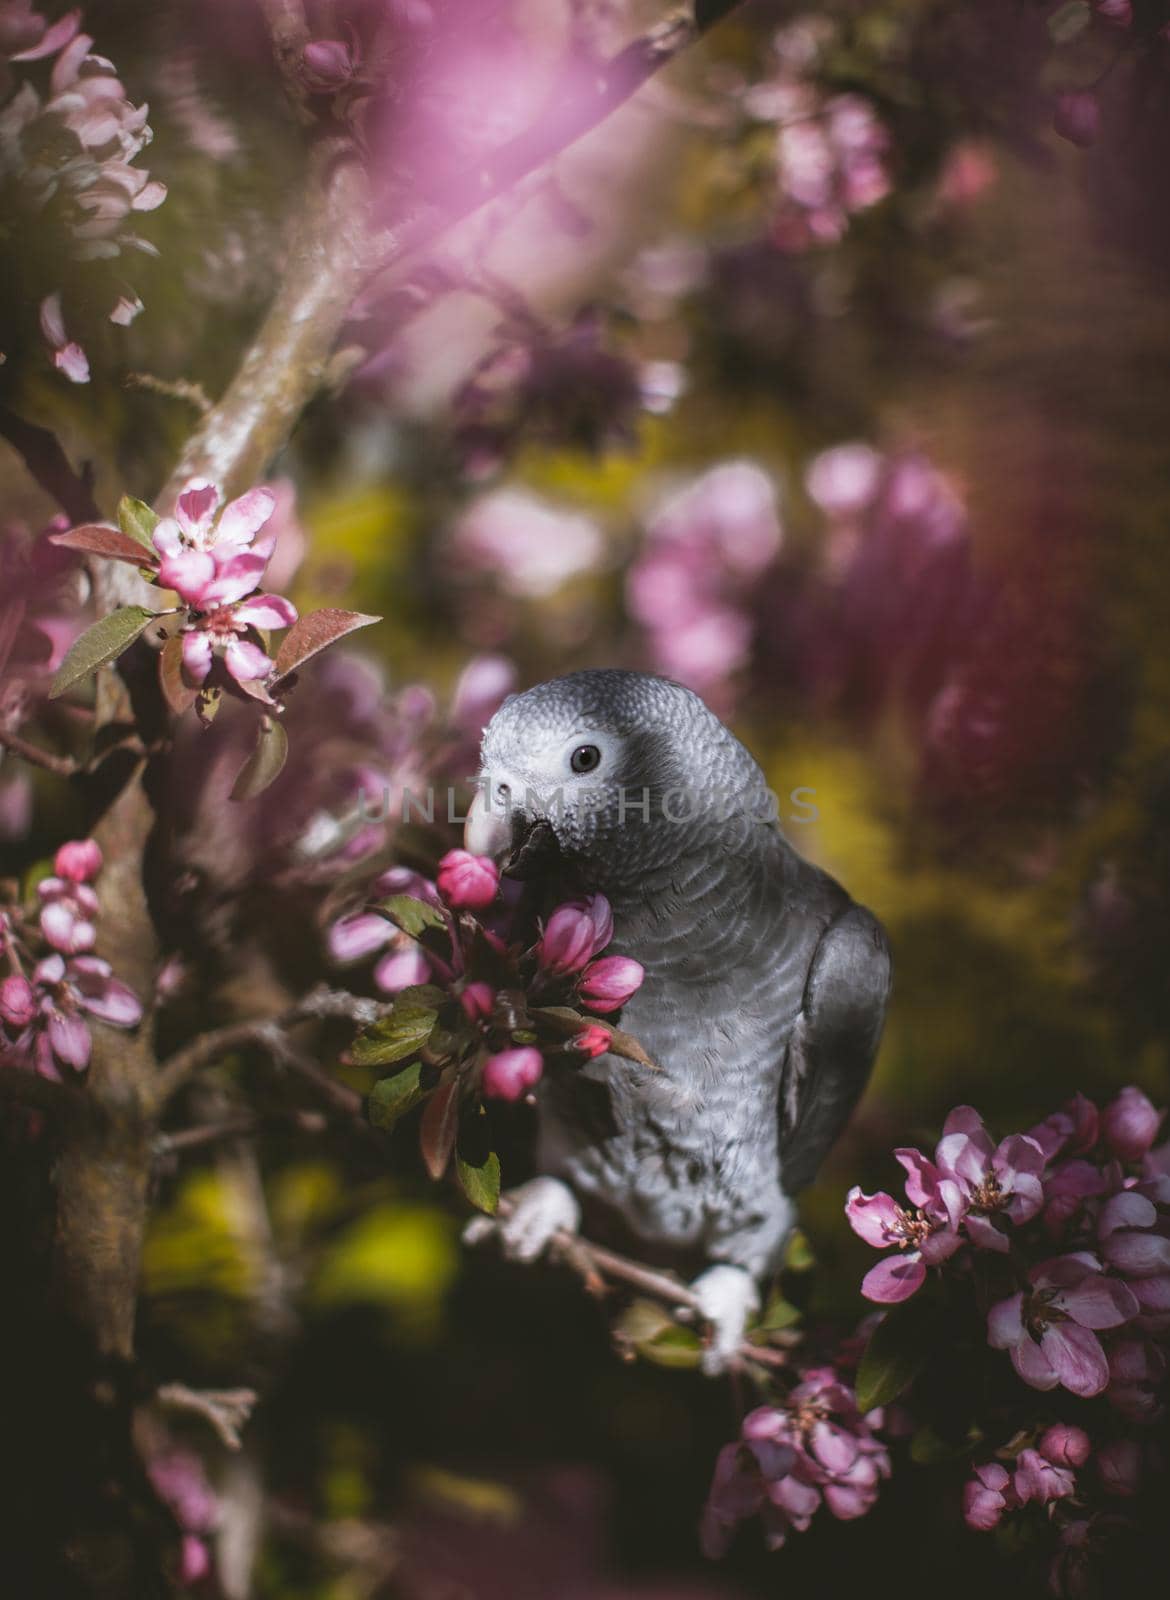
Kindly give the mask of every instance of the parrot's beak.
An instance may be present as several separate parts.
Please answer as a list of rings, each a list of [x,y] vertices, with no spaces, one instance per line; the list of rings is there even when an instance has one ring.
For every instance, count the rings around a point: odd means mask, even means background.
[[[482,788],[476,794],[466,818],[464,840],[466,849],[472,854],[487,856],[501,862],[502,871],[512,877],[521,879],[533,876],[550,862],[558,851],[556,835],[550,823],[544,818],[533,818],[515,808],[506,811],[489,807]]]
[[[466,818],[464,839],[465,847],[472,855],[485,856],[498,860],[511,850],[513,842],[513,829],[512,820],[504,811],[489,808],[483,789],[477,791]]]

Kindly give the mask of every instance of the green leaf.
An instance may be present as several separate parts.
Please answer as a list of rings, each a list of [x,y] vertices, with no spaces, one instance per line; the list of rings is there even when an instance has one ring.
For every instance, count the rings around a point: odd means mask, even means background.
[[[752,1330],[765,1333],[779,1331],[792,1327],[802,1320],[802,1312],[778,1293],[774,1293],[769,1299],[761,1317]]]
[[[888,1404],[900,1395],[926,1366],[935,1345],[939,1321],[934,1308],[927,1302],[907,1301],[892,1308],[875,1329],[859,1363],[856,1385],[857,1403],[862,1412]]]
[[[415,1061],[400,1072],[384,1078],[375,1084],[368,1097],[367,1118],[374,1127],[387,1131],[391,1130],[401,1118],[424,1098],[428,1092],[421,1084],[422,1063]]]
[[[117,519],[122,532],[149,552],[157,560],[158,554],[153,544],[153,533],[161,518],[143,501],[124,495],[117,506]]]
[[[397,895],[378,903],[376,909],[391,919],[403,931],[416,938],[428,927],[446,927],[446,916],[442,909],[429,903],[408,895]]]
[[[379,1019],[357,1036],[349,1050],[349,1057],[358,1066],[384,1066],[403,1059],[420,1049],[429,1038],[437,1019],[434,1008],[402,1002],[401,996],[390,1014]]]
[[[783,1270],[798,1273],[810,1271],[816,1266],[816,1259],[806,1234],[797,1227],[789,1236],[782,1265]]]
[[[480,1210],[494,1215],[499,1205],[501,1179],[499,1158],[494,1151],[489,1153],[480,1165],[474,1165],[461,1154],[456,1155],[456,1169],[459,1183],[467,1199]]]
[[[1091,7],[1087,0],[1069,0],[1061,6],[1048,18],[1047,27],[1050,37],[1055,44],[1062,45],[1070,42],[1081,34],[1088,26],[1092,17]]]
[[[432,1008],[437,1011],[447,998],[443,990],[434,985],[411,985],[399,991],[395,999],[395,1006]]]
[[[639,1355],[653,1364],[670,1369],[693,1369],[699,1367],[702,1356],[702,1344],[697,1334],[692,1330],[673,1324],[669,1329],[636,1346]]]
[[[288,737],[283,725],[278,719],[265,717],[261,722],[254,750],[239,771],[230,794],[232,801],[243,801],[251,799],[263,792],[276,778],[284,767],[288,752]]]
[[[74,641],[52,681],[48,697],[56,698],[118,657],[142,634],[155,617],[155,613],[141,606],[133,605],[121,608],[98,620]]]
[[[622,1058],[630,1060],[652,1071],[660,1070],[635,1037],[594,1016],[584,1014],[568,1006],[532,1007],[530,1014],[532,1020],[543,1022],[557,1038],[570,1039],[588,1027],[599,1026],[609,1034],[611,1051]]]
[[[911,1459],[918,1464],[929,1465],[957,1459],[968,1455],[973,1447],[978,1444],[981,1436],[978,1429],[971,1428],[963,1439],[949,1439],[942,1435],[931,1424],[927,1423],[919,1427],[911,1439],[910,1450]]]

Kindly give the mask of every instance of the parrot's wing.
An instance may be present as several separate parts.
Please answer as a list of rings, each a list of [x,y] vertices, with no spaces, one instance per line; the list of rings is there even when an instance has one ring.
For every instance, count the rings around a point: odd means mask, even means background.
[[[816,947],[805,987],[802,1006],[790,1036],[780,1086],[781,1179],[785,1192],[792,1194],[812,1181],[820,1164],[845,1125],[866,1084],[880,1038],[891,981],[891,960],[888,942],[880,923],[865,908],[851,904],[827,926]]]

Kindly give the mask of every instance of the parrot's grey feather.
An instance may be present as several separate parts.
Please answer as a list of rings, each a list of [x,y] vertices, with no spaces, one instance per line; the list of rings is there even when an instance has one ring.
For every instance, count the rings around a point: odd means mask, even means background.
[[[815,952],[800,1014],[794,1024],[784,1063],[780,1097],[782,1175],[786,1190],[793,1194],[812,1181],[823,1158],[842,1131],[867,1082],[880,1039],[891,982],[890,951],[883,928],[866,909],[852,904],[825,930]]]

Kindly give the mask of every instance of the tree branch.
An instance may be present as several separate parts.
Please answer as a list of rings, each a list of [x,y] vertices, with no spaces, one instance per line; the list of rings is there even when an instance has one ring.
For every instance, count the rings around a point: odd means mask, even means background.
[[[163,1407],[200,1416],[211,1425],[227,1449],[237,1452],[241,1447],[241,1431],[249,1419],[258,1397],[255,1390],[247,1388],[223,1390],[195,1390],[182,1383],[169,1383],[156,1390],[156,1398]]]
[[[235,1051],[252,1046],[264,1047],[280,1064],[288,1066],[313,1085],[340,1112],[361,1116],[362,1096],[331,1077],[296,1048],[286,1038],[287,1030],[311,1020],[343,1019],[364,1027],[386,1013],[388,1008],[380,1002],[321,986],[310,991],[287,1010],[272,1017],[241,1021],[202,1034],[163,1063],[154,1079],[150,1098],[157,1112],[195,1075]]]
[[[56,755],[40,748],[14,733],[0,730],[0,746],[7,749],[25,762],[60,777],[71,777],[81,770],[80,765],[73,757]]]

